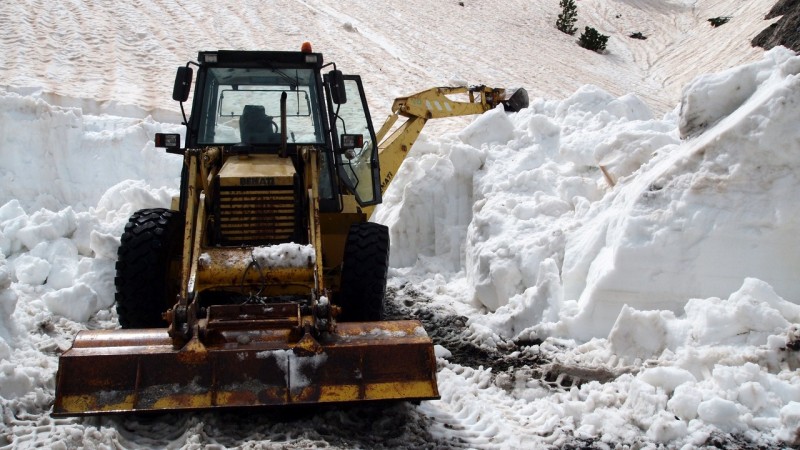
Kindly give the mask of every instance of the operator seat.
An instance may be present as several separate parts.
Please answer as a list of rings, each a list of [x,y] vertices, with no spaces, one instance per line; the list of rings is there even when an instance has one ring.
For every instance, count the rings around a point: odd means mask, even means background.
[[[264,143],[277,142],[278,134],[277,126],[270,116],[266,116],[264,105],[245,105],[241,116],[239,120],[241,139],[241,143]]]

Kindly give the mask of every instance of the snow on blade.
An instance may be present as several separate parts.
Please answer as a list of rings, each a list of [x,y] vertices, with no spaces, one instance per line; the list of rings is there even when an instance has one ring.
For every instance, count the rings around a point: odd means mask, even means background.
[[[265,267],[307,267],[315,263],[316,257],[315,248],[311,245],[304,245],[293,243],[285,243],[269,246],[259,247],[253,248],[253,258],[261,265]]]

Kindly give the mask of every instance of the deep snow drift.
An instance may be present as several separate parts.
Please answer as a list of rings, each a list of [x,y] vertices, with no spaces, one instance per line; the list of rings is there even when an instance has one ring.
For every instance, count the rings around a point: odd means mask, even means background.
[[[448,348],[438,347],[441,401],[425,402],[408,413],[427,424],[429,435],[452,446],[513,448],[574,443],[704,445],[712,435],[737,435],[751,443],[795,443],[800,422],[800,362],[794,350],[800,338],[800,288],[791,282],[797,268],[798,205],[793,201],[800,188],[800,130],[795,124],[800,111],[800,57],[780,47],[767,53],[762,61],[697,79],[686,88],[681,108],[658,119],[636,95],[614,96],[588,85],[562,101],[535,99],[529,108],[511,116],[498,109],[481,116],[459,132],[419,141],[404,164],[374,219],[392,227],[392,287],[400,293],[412,286],[424,294],[419,306],[439,317],[465,315],[468,340],[489,350],[519,343],[517,356],[541,355],[561,366],[606,372],[610,377],[563,389],[551,389],[524,366],[503,372],[451,362]],[[113,307],[113,269],[118,238],[129,215],[138,208],[167,206],[177,187],[180,159],[152,148],[153,132],[181,130],[174,125],[115,116],[83,114],[81,109],[55,106],[33,96],[4,93],[0,97],[1,152],[0,237],[0,400],[5,428],[0,445],[52,445],[78,435],[99,445],[122,441],[136,445],[136,436],[121,437],[113,422],[48,420],[57,358],[79,329],[117,326]],[[157,436],[162,444],[189,448],[197,443],[182,430]],[[262,438],[245,437],[234,445],[284,445]]]

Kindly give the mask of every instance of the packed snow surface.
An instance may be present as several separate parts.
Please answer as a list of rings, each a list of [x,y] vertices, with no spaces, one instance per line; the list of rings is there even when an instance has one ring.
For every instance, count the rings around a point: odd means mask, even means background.
[[[541,448],[580,447],[694,448],[732,441],[775,447],[800,445],[800,288],[794,281],[798,272],[800,160],[800,57],[781,47],[765,53],[736,48],[761,29],[770,2],[611,2],[578,1],[582,16],[618,31],[637,24],[654,34],[645,44],[614,35],[607,54],[561,59],[558,53],[575,52],[573,39],[552,34],[556,7],[509,1],[504,27],[466,26],[462,22],[493,17],[492,4],[405,1],[374,15],[374,3],[352,2],[347,8],[328,2],[273,5],[286,14],[241,13],[239,2],[211,10],[201,6],[145,2],[137,9],[119,3],[115,15],[131,18],[123,28],[105,7],[32,1],[0,5],[7,26],[0,35],[5,63],[0,69],[0,181],[0,447],[292,448],[315,447]],[[390,289],[405,308],[419,312],[442,329],[452,317],[463,318],[461,340],[436,343],[440,400],[375,409],[320,411],[307,420],[285,422],[273,416],[232,416],[203,412],[150,421],[140,418],[50,419],[57,360],[79,330],[117,327],[113,280],[118,239],[130,214],[141,208],[167,207],[179,184],[181,158],[153,148],[154,132],[182,132],[174,106],[167,104],[170,72],[201,48],[294,48],[297,41],[316,38],[315,47],[342,68],[362,69],[376,118],[394,96],[464,78],[489,84],[526,86],[532,94],[531,106],[515,114],[495,109],[452,131],[420,136],[372,219],[388,225],[392,236]],[[422,25],[413,39],[383,34],[391,19],[441,17],[445,7],[453,25]],[[513,349],[510,369],[470,363],[459,356],[461,343],[488,353]],[[726,40],[699,26],[709,15],[733,15]],[[528,30],[550,45],[536,47],[537,57],[522,58],[521,40],[507,37]],[[40,46],[20,45],[24,36],[48,35]],[[698,41],[711,42],[702,64],[697,63]],[[287,253],[308,262],[308,249],[292,247]],[[415,57],[422,44],[433,46],[429,59]],[[190,37],[173,39],[165,28],[186,30]],[[524,363],[534,357],[547,362],[543,368]],[[299,387],[308,381],[285,370]],[[503,43],[487,53],[485,42]],[[386,81],[408,79],[399,88]],[[541,373],[559,375],[555,384]],[[265,249],[263,258],[281,257]]]

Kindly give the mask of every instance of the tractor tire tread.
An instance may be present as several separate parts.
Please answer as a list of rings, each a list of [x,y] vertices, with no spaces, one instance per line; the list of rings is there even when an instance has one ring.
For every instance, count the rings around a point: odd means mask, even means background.
[[[353,224],[349,231],[345,246],[342,271],[340,299],[339,303],[343,310],[340,320],[345,321],[379,321],[384,319],[384,299],[388,273],[390,241],[388,228],[380,224],[368,222]]]
[[[117,311],[121,328],[135,328],[166,327],[166,323],[162,318],[162,314],[175,300],[167,297],[170,260],[175,257],[174,250],[182,247],[183,225],[183,216],[180,212],[159,208],[139,210],[133,214],[126,225],[121,237],[115,276]]]

